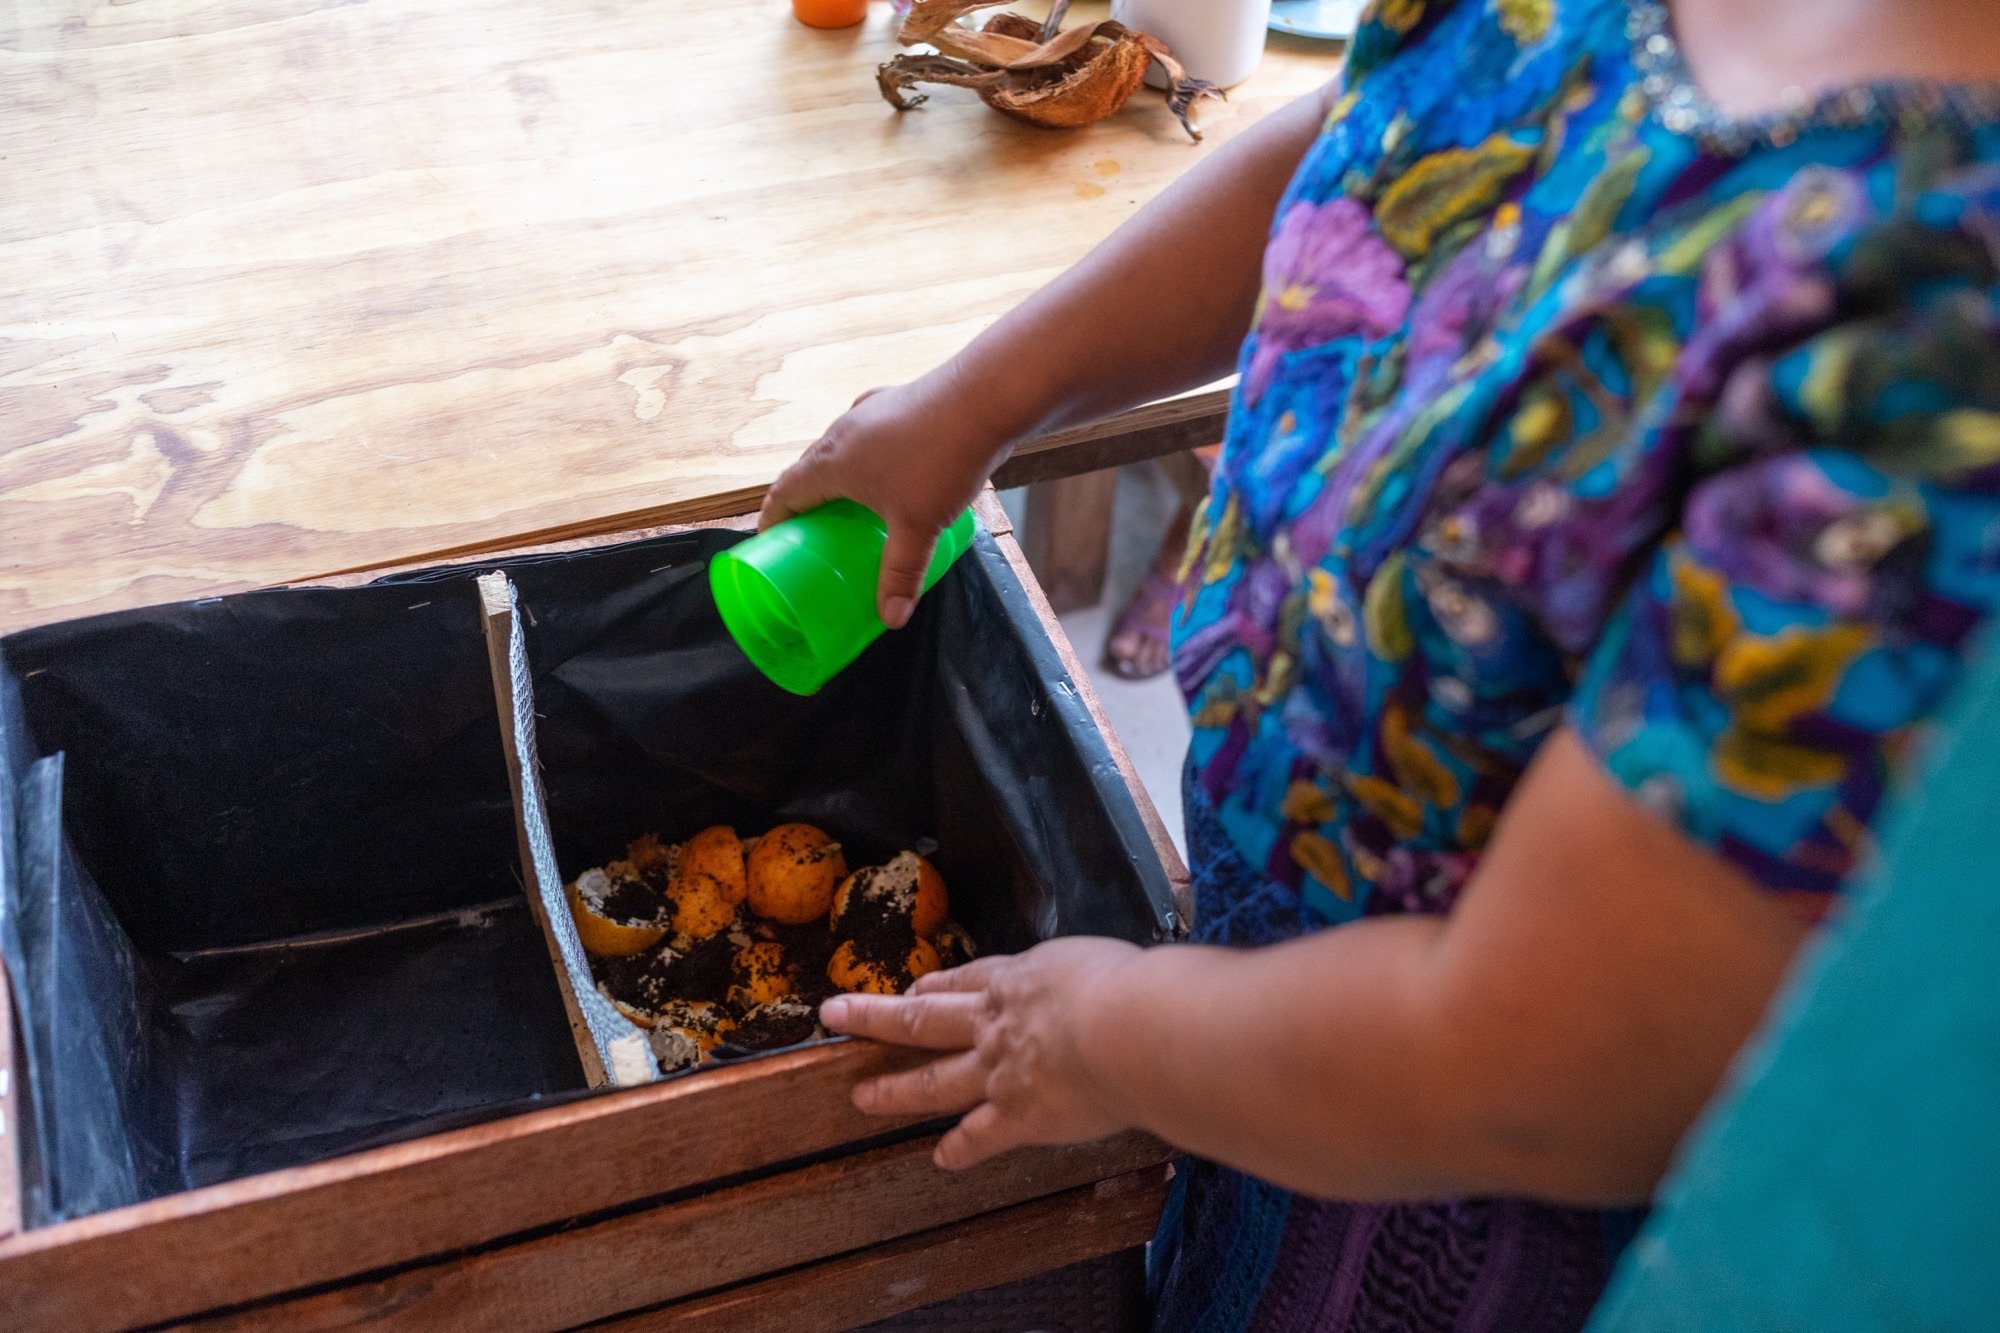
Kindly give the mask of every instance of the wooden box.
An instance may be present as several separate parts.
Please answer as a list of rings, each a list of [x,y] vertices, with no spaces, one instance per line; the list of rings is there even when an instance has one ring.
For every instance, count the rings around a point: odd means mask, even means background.
[[[939,1173],[928,1161],[939,1126],[861,1117],[847,1099],[856,1079],[913,1061],[905,1054],[853,1042],[827,1043],[629,1088],[561,1098],[513,1115],[171,1194],[49,1225],[20,1231],[17,1149],[23,1111],[16,1023],[0,1025],[9,1046],[0,1069],[0,1236],[0,1311],[5,1328],[93,1329],[184,1321],[199,1326],[253,1325],[559,1328],[607,1318],[653,1327],[841,1327],[1137,1244],[1149,1233],[1164,1189],[1166,1149],[1140,1134],[1079,1148],[1022,1152],[962,1174]],[[1041,635],[1037,659],[1054,698],[1102,728],[1101,714],[997,507],[981,506],[999,559],[1020,585]],[[1108,728],[1100,756],[1124,786],[1148,847],[1184,898],[1185,873]]]

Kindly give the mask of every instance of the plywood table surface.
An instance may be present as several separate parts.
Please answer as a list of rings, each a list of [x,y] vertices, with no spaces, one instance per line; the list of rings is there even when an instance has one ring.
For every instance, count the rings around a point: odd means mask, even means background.
[[[1162,187],[1254,120],[1331,76],[1327,49],[1278,42],[1254,79],[1201,113],[1208,140],[1193,146],[1151,93],[1105,124],[1063,135],[1012,123],[953,88],[901,116],[879,99],[872,72],[895,48],[886,4],[862,28],[828,33],[799,27],[783,0],[15,0],[0,12],[0,629],[509,543],[741,511],[860,389],[918,374],[1080,254]]]

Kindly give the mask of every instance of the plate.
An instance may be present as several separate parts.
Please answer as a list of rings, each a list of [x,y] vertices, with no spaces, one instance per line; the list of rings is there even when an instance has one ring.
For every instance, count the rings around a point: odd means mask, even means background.
[[[1345,40],[1354,34],[1359,16],[1366,6],[1366,0],[1273,0],[1268,27],[1274,31],[1301,37]]]

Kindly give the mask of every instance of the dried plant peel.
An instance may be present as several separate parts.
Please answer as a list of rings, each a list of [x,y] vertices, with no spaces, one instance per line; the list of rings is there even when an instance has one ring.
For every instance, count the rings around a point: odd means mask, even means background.
[[[1158,62],[1168,78],[1167,103],[1193,140],[1202,138],[1190,115],[1195,101],[1220,94],[1212,84],[1189,78],[1163,41],[1110,20],[1058,31],[1066,6],[1060,2],[1044,24],[1014,13],[998,13],[980,30],[959,22],[966,15],[1007,0],[916,0],[897,35],[903,45],[930,44],[939,54],[914,52],[897,55],[878,69],[878,84],[886,100],[901,111],[921,104],[927,96],[912,90],[921,83],[971,88],[994,110],[1043,127],[1072,128],[1090,124],[1118,112],[1143,85],[1148,65]]]

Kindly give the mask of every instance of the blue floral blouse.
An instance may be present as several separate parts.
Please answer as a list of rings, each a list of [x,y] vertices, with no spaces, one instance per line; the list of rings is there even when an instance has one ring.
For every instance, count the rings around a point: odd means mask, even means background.
[[[1910,84],[1843,91],[1806,114],[1723,136],[1701,115],[1652,0],[1378,0],[1351,48],[1340,99],[1278,208],[1214,489],[1198,523],[1175,627],[1175,667],[1194,719],[1188,783],[1199,939],[1252,945],[1378,913],[1446,911],[1466,882],[1515,783],[1546,737],[1568,722],[1637,799],[1806,913],[1818,911],[1867,852],[1871,821],[2000,588],[2000,134],[1965,91]],[[1454,1249],[1432,1234],[1499,1236],[1500,1212],[1425,1213],[1429,1250],[1398,1251],[1411,1216],[1312,1204],[1205,1167],[1182,1184],[1181,1246],[1161,1305],[1163,1323],[1209,1327],[1369,1327],[1368,1275]],[[1577,1215],[1509,1205],[1509,1264],[1478,1263],[1382,1327],[1567,1327],[1582,1319],[1610,1249]],[[1564,1274],[1570,1301],[1506,1306],[1531,1251]],[[1322,1248],[1296,1242],[1310,1215]],[[1465,1313],[1506,1307],[1508,1323]]]

